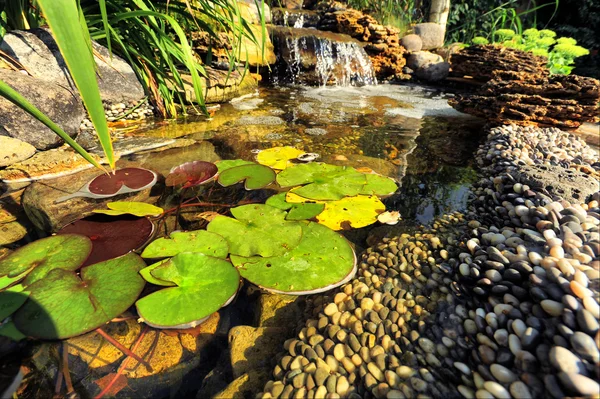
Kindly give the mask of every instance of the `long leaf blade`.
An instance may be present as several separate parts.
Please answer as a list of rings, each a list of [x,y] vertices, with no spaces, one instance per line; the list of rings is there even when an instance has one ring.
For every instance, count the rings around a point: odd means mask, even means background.
[[[53,131],[65,141],[70,146],[91,164],[100,169],[104,170],[104,168],[84,149],[56,124],[51,120],[41,111],[32,104],[24,97],[3,81],[0,79],[0,95],[1,95],[31,115],[41,122]]]
[[[111,168],[115,168],[115,161],[112,144],[95,74],[95,63],[85,39],[79,19],[79,14],[77,4],[74,0],[38,0],[41,9],[72,76],[95,128],[101,145]]]

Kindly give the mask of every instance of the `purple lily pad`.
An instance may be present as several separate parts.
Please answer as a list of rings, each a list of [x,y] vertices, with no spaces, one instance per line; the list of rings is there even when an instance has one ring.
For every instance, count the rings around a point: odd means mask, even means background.
[[[203,184],[212,181],[218,173],[218,169],[216,165],[210,162],[200,161],[194,161],[190,162],[187,162],[171,169],[170,174],[167,176],[165,184],[168,186],[177,186],[182,185],[182,188],[187,188]]]
[[[102,215],[98,214],[77,220],[63,227],[57,234],[80,234],[89,237],[92,242],[92,251],[83,266],[89,265],[118,257],[141,248],[150,240],[154,233],[155,227],[153,223],[148,219],[144,217],[136,217],[131,215],[113,216]]]
[[[75,197],[102,198],[108,198],[116,195],[140,191],[152,187],[157,181],[157,174],[151,170],[140,168],[133,168],[127,168],[119,169],[110,174],[103,174],[96,177],[82,187],[77,192],[59,198],[55,202],[62,202]]]

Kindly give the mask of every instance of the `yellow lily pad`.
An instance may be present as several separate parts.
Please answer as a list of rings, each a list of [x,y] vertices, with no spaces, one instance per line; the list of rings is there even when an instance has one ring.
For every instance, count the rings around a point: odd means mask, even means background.
[[[316,216],[317,222],[334,230],[348,230],[352,228],[360,228],[376,223],[378,215],[385,211],[385,206],[376,195],[360,195],[349,197],[334,201],[317,201],[308,199],[297,195],[292,192],[288,192],[286,196],[286,201],[290,203],[302,203],[306,202],[321,203],[325,204],[324,210]]]
[[[297,158],[297,157],[305,152],[292,147],[286,146],[284,147],[276,147],[264,150],[258,153],[256,158],[258,163],[271,167],[272,169],[281,170],[286,169],[291,163],[290,161]]]

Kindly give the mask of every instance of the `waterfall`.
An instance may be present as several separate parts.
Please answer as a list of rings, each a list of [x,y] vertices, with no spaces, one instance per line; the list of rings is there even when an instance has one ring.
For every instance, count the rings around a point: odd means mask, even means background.
[[[284,83],[295,84],[350,86],[357,86],[372,85],[377,83],[370,59],[359,43],[344,35],[325,33],[312,29],[282,28],[274,31],[274,42],[279,51],[279,60],[274,72],[276,76],[271,77],[271,81]]]

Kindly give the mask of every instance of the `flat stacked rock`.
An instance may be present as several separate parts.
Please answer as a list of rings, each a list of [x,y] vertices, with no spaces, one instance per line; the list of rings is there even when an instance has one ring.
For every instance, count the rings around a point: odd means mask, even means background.
[[[340,3],[334,2],[324,12],[317,27],[322,30],[346,34],[366,44],[364,48],[371,59],[377,78],[385,80],[394,78],[401,79],[405,77],[402,70],[406,62],[404,56],[405,50],[400,44],[399,32],[396,28],[379,24],[376,19],[359,11],[350,8]]]
[[[450,105],[459,111],[484,118],[495,124],[512,123],[523,125],[527,124],[553,126],[565,128],[576,128],[585,122],[596,122],[600,113],[600,80],[574,75],[560,75],[546,76],[545,74],[531,75],[521,72],[497,72],[493,73],[493,79],[481,87],[475,95],[460,95],[449,101]]]
[[[546,67],[547,59],[530,53],[515,49],[492,45],[473,45],[459,51],[451,56],[450,60],[451,66],[450,76],[457,78],[466,78],[481,83],[486,83],[494,78],[494,73],[498,71],[509,71],[517,73],[519,76],[524,77],[531,75],[540,76],[548,76],[549,72]]]

